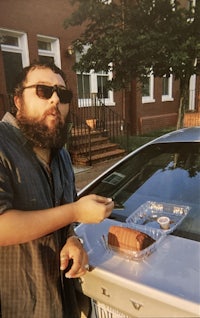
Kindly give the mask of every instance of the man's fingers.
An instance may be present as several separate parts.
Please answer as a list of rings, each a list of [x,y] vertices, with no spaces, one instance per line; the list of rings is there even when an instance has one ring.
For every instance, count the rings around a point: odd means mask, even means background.
[[[60,270],[65,270],[68,265],[69,261],[69,260],[68,256],[65,254],[61,254],[60,257]]]
[[[112,202],[112,198],[107,198],[102,196],[96,195],[95,196],[95,200],[99,202],[100,203],[108,204]]]
[[[69,271],[66,272],[65,277],[68,278],[74,278],[79,277],[85,274],[86,272],[89,268],[88,261],[88,257],[83,257],[82,259],[74,260],[73,264],[69,270]]]

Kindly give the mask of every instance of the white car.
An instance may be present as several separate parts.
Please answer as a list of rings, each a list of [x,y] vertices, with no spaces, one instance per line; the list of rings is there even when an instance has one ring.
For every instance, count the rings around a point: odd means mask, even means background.
[[[110,217],[99,224],[81,224],[76,227],[76,234],[83,239],[84,246],[89,255],[90,271],[80,279],[77,288],[91,299],[93,308],[91,317],[106,318],[154,317],[200,317],[200,164],[200,126],[176,131],[160,137],[132,152],[92,182],[80,192],[78,196],[94,193],[114,198],[115,207]],[[140,252],[131,251],[127,254],[123,254],[111,248],[108,243],[108,232],[111,225],[115,225],[132,228],[148,234],[155,239],[154,243]],[[168,230],[161,228],[157,218],[161,216],[169,217],[170,223]]]

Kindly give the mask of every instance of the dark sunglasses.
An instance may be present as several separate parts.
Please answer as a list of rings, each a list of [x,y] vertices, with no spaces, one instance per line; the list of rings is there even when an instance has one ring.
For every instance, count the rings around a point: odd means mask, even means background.
[[[50,86],[49,86],[41,84],[36,84],[34,85],[23,87],[22,91],[23,90],[29,88],[36,88],[36,93],[39,98],[44,99],[50,99],[54,92],[56,92],[60,100],[60,103],[66,104],[71,102],[72,98],[73,95],[71,90],[67,90],[66,88],[57,86],[58,85]]]

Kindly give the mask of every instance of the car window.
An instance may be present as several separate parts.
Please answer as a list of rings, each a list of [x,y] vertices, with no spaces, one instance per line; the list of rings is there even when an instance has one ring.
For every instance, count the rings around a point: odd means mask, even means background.
[[[190,212],[174,233],[176,235],[196,240],[200,240],[200,144],[195,143],[171,143],[155,144],[147,146],[130,157],[125,161],[120,164],[108,173],[89,189],[88,192],[103,195],[108,197],[112,197],[115,202],[115,208],[111,217],[121,221],[125,221],[127,217],[131,214],[140,206],[148,201],[152,201],[170,203],[182,205],[190,207]]]

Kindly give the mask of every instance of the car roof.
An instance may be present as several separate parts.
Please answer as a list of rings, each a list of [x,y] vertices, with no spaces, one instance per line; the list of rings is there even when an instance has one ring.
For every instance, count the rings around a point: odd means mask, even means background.
[[[180,129],[169,133],[162,136],[154,140],[153,143],[157,143],[180,142],[200,142],[200,126],[195,126],[197,127],[192,127]]]

